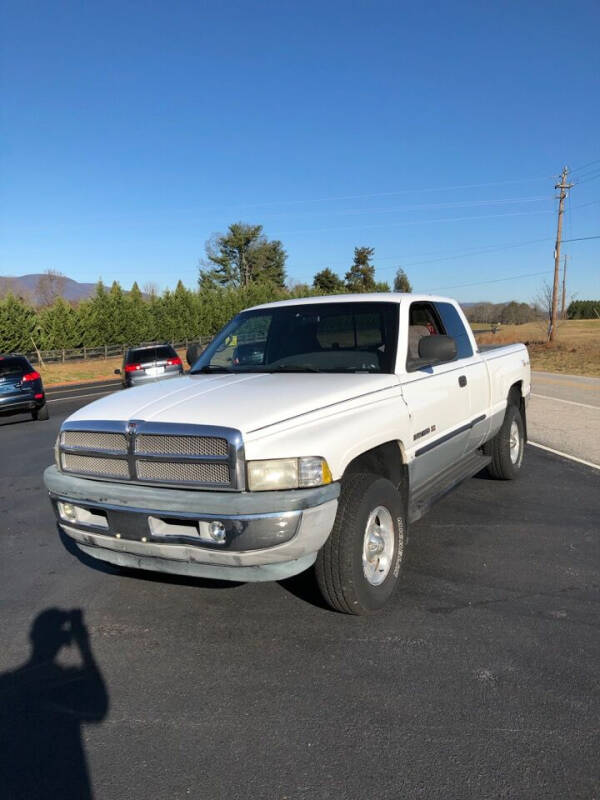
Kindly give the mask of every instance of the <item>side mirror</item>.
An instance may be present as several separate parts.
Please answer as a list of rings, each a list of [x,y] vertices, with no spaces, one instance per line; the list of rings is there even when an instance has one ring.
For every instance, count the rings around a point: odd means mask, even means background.
[[[430,365],[451,361],[456,358],[457,352],[456,342],[454,338],[446,335],[430,335],[421,338],[418,346],[420,359]]]
[[[119,369],[115,369],[114,372],[115,375],[119,375],[121,374],[121,370]]]
[[[191,343],[188,347],[186,351],[186,358],[187,362],[190,367],[197,361],[202,351],[202,349],[200,345],[196,343]]]

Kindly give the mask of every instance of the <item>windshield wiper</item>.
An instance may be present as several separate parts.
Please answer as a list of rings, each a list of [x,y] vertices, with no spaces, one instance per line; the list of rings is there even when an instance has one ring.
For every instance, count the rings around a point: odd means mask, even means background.
[[[275,367],[268,370],[270,372],[303,372],[318,373],[321,371],[312,367],[307,366],[291,365],[279,365]]]
[[[204,374],[216,372],[223,373],[231,373],[234,371],[229,368],[224,366],[208,364],[201,367],[197,369],[190,371],[190,374],[197,374],[204,373]]]

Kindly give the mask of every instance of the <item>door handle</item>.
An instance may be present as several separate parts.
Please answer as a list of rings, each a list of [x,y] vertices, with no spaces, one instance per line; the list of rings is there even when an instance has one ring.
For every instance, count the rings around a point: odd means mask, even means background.
[[[458,378],[459,387],[460,386],[462,388],[466,386],[467,384],[467,380],[466,376],[462,375]]]

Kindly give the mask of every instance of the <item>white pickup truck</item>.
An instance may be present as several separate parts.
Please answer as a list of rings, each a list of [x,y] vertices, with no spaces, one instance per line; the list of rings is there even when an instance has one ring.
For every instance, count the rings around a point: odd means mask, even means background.
[[[311,298],[272,303],[245,310],[224,327],[202,354],[192,353],[190,374],[167,381],[115,393],[77,411],[63,423],[56,445],[56,464],[45,471],[45,481],[61,530],[87,554],[120,566],[237,581],[279,580],[315,566],[316,579],[328,604],[341,612],[360,614],[378,610],[392,594],[400,576],[409,523],[419,518],[437,498],[486,467],[494,478],[513,479],[521,469],[526,438],[526,407],[530,391],[530,360],[524,344],[479,349],[458,304],[448,298],[406,294],[369,294]]]

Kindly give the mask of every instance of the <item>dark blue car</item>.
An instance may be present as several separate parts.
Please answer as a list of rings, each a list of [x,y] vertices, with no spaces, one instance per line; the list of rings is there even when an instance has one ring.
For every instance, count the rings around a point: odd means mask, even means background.
[[[9,354],[0,356],[0,415],[20,413],[31,413],[33,420],[47,420],[49,415],[41,376],[23,355]]]

